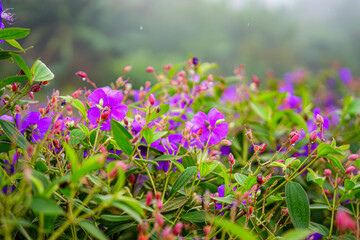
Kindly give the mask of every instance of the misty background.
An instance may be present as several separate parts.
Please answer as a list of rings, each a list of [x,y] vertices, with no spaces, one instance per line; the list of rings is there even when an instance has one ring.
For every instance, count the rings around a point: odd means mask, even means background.
[[[80,70],[87,72],[90,78],[99,86],[104,86],[114,81],[121,75],[123,67],[130,65],[134,67],[128,75],[135,88],[146,81],[154,79],[144,70],[148,66],[153,66],[158,73],[164,64],[174,64],[187,61],[190,56],[197,56],[201,62],[214,62],[218,64],[217,73],[226,76],[232,75],[235,66],[245,64],[248,75],[255,74],[262,78],[269,69],[274,71],[276,77],[282,78],[283,74],[298,68],[305,68],[313,72],[330,67],[334,61],[338,61],[342,66],[351,68],[355,74],[359,74],[360,58],[360,0],[322,0],[318,1],[304,0],[251,0],[247,1],[225,0],[181,0],[175,1],[159,0],[9,0],[3,0],[3,8],[13,8],[17,18],[15,27],[32,28],[30,36],[20,41],[23,47],[35,46],[23,55],[29,65],[39,58],[50,67],[56,77],[48,89],[59,88],[63,90],[70,90],[86,85],[74,73]],[[6,61],[0,61],[0,78],[17,73],[19,67]]]

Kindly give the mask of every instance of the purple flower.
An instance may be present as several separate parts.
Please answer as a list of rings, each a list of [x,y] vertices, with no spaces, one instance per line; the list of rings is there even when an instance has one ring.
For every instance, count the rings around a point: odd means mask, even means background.
[[[213,145],[220,143],[222,139],[226,138],[228,131],[228,124],[225,122],[216,123],[219,120],[225,119],[224,115],[214,108],[209,111],[208,115],[200,111],[197,113],[195,115],[191,121],[186,124],[193,131],[191,132],[197,133],[203,131],[199,138],[201,142],[206,144]]]
[[[338,72],[339,76],[343,83],[347,84],[347,85],[351,82],[352,78],[352,73],[350,69],[348,68],[341,68]]]
[[[0,29],[4,29],[5,27],[6,26],[2,23],[2,19],[3,19],[10,25],[15,24],[12,22],[16,19],[14,17],[15,15],[15,14],[7,12],[5,12],[9,10],[13,8],[8,8],[4,10],[3,9],[1,1],[0,2]],[[3,40],[0,40],[0,42],[3,42]]]
[[[37,142],[38,141],[43,138],[46,132],[48,131],[52,121],[51,118],[47,117],[41,118],[41,114],[38,112],[31,112],[23,119],[21,119],[21,115],[17,114],[15,118],[17,126],[20,131],[23,135],[26,131],[30,135],[32,140]]]
[[[308,240],[317,240],[321,239],[323,235],[322,235],[318,233],[314,233],[310,235],[309,235],[307,239]]]
[[[123,99],[123,95],[121,91],[116,90],[112,90],[108,87],[106,87],[97,89],[90,94],[88,98],[90,102],[97,105],[102,105],[98,106],[91,107],[88,111],[88,118],[91,124],[96,125],[101,121],[102,123],[100,130],[108,131],[111,129],[111,125],[110,121],[113,119],[119,121],[123,120],[126,115],[128,108],[126,105],[121,104]]]

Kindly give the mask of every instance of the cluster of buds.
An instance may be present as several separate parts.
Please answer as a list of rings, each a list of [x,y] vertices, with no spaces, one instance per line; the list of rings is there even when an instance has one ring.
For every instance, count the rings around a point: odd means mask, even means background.
[[[299,140],[300,136],[300,134],[296,131],[292,132],[291,132],[289,136],[290,138],[290,145],[294,144]]]

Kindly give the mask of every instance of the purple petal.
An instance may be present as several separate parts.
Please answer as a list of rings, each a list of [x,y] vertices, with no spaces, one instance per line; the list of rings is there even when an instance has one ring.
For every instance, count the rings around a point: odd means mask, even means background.
[[[102,100],[103,98],[103,107],[108,106],[108,103],[106,94],[104,90],[102,89],[97,89],[95,90],[90,94],[88,98],[90,102],[94,103],[95,104],[99,104],[101,98]]]
[[[37,124],[37,121],[38,123],[40,117],[40,113],[38,112],[30,112],[26,118],[26,122],[27,120],[29,124]]]
[[[47,132],[50,126],[52,121],[51,118],[47,117],[43,117],[45,118],[40,119],[37,124],[37,129],[38,129],[40,133],[44,133]]]
[[[119,121],[123,120],[126,115],[126,113],[128,109],[129,108],[125,105],[119,105],[116,107],[111,109],[111,117],[116,120]]]
[[[100,128],[102,131],[107,131],[111,130],[111,124],[109,120],[108,120],[104,122],[103,122]]]
[[[208,115],[209,121],[211,125],[211,126],[215,126],[216,121],[220,119],[224,119],[225,118],[223,114],[219,112],[216,108],[212,108],[209,112]]]
[[[97,107],[93,107],[89,109],[88,112],[88,118],[91,124],[95,125],[97,124],[96,121],[99,117],[100,119],[100,111]]]
[[[225,193],[225,185],[224,184],[218,187],[219,198],[220,197],[224,197]]]
[[[112,90],[108,93],[107,98],[108,96],[108,102],[110,107],[113,108],[118,106],[121,105],[123,99],[123,95],[121,91],[116,90]]]
[[[208,120],[208,118],[206,114],[200,111],[196,113],[191,121],[194,132],[195,131],[202,127],[205,128],[205,120]]]
[[[10,116],[6,115],[4,115],[0,117],[0,119],[1,119],[14,123],[14,118]]]
[[[212,135],[215,135],[222,139],[226,137],[228,132],[228,123],[224,122],[223,122],[219,124],[213,129],[213,131]]]

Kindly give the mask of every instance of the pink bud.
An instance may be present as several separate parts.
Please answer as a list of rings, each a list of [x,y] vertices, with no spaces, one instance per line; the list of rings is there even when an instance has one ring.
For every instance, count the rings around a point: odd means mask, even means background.
[[[235,163],[235,160],[233,155],[231,152],[229,155],[229,162],[231,166],[232,168]]]
[[[149,97],[149,101],[151,105],[152,106],[153,106],[155,102],[155,99],[152,93],[151,95],[150,93]]]
[[[12,84],[12,91],[13,93],[17,92],[18,88],[18,87],[17,83],[13,83],[15,84]]]
[[[172,239],[173,235],[172,237],[172,231],[171,227],[167,226],[166,226],[163,231],[162,234],[161,239],[167,240]]]
[[[335,222],[337,227],[340,231],[341,232],[345,232],[348,230],[353,230],[353,232],[356,228],[356,223],[351,217],[348,213],[342,210],[338,210],[335,218]]]
[[[311,144],[315,143],[317,137],[317,133],[316,130],[312,132],[310,138],[309,139],[310,143],[313,143]]]
[[[355,167],[354,166],[350,166],[347,168],[346,169],[345,173],[348,174],[354,171],[355,169]]]
[[[178,73],[179,78],[180,77],[183,77],[183,79],[186,75],[185,71],[182,71]]]
[[[348,158],[349,161],[354,161],[358,159],[359,157],[359,155],[357,154],[351,154]]]
[[[197,136],[201,137],[199,136],[201,136],[203,132],[203,128],[202,127],[197,131],[196,135],[197,133]]]
[[[124,72],[130,71],[132,68],[132,66],[128,65],[130,66],[125,66],[123,69]]]
[[[86,73],[82,71],[78,71],[77,73],[76,71],[76,75],[82,78],[88,78],[87,74]]]
[[[318,114],[316,116],[316,123],[319,124],[323,124],[324,122],[324,120],[322,116]]]
[[[146,72],[150,73],[154,72],[154,68],[150,66],[146,68]]]
[[[31,92],[38,92],[43,88],[39,85],[35,85],[31,87]]]
[[[104,111],[101,115],[101,119],[105,121],[107,121],[109,118],[111,111],[109,110]]]
[[[281,212],[283,215],[288,214],[288,209],[282,209]]]
[[[327,177],[330,177],[332,173],[330,169],[325,169],[324,171],[324,175]]]
[[[252,75],[252,82],[256,84],[258,87],[260,83],[260,79],[255,75]]]
[[[263,180],[262,174],[259,174],[257,177],[257,181],[258,185],[262,185],[264,181]]]
[[[159,226],[163,226],[164,222],[163,218],[162,217],[159,213],[156,213],[155,216],[155,221]]]
[[[297,142],[300,136],[297,132],[291,139],[290,144],[293,144]]]
[[[161,200],[157,200],[156,203],[157,208],[160,210],[162,209],[163,205],[162,201]]]
[[[204,234],[206,238],[209,234],[211,230],[211,226],[210,225],[206,225],[203,230],[204,230]]]
[[[156,192],[155,196],[156,200],[160,200],[161,196],[161,193],[160,192]]]
[[[147,195],[146,196],[146,206],[150,206],[153,198],[153,195],[151,191],[148,191]]]
[[[181,230],[183,226],[183,224],[179,222],[178,224],[177,222],[173,229],[173,234],[177,236],[178,235],[181,233]]]
[[[267,146],[267,143],[264,143],[260,145],[260,151],[262,154],[265,150]]]

